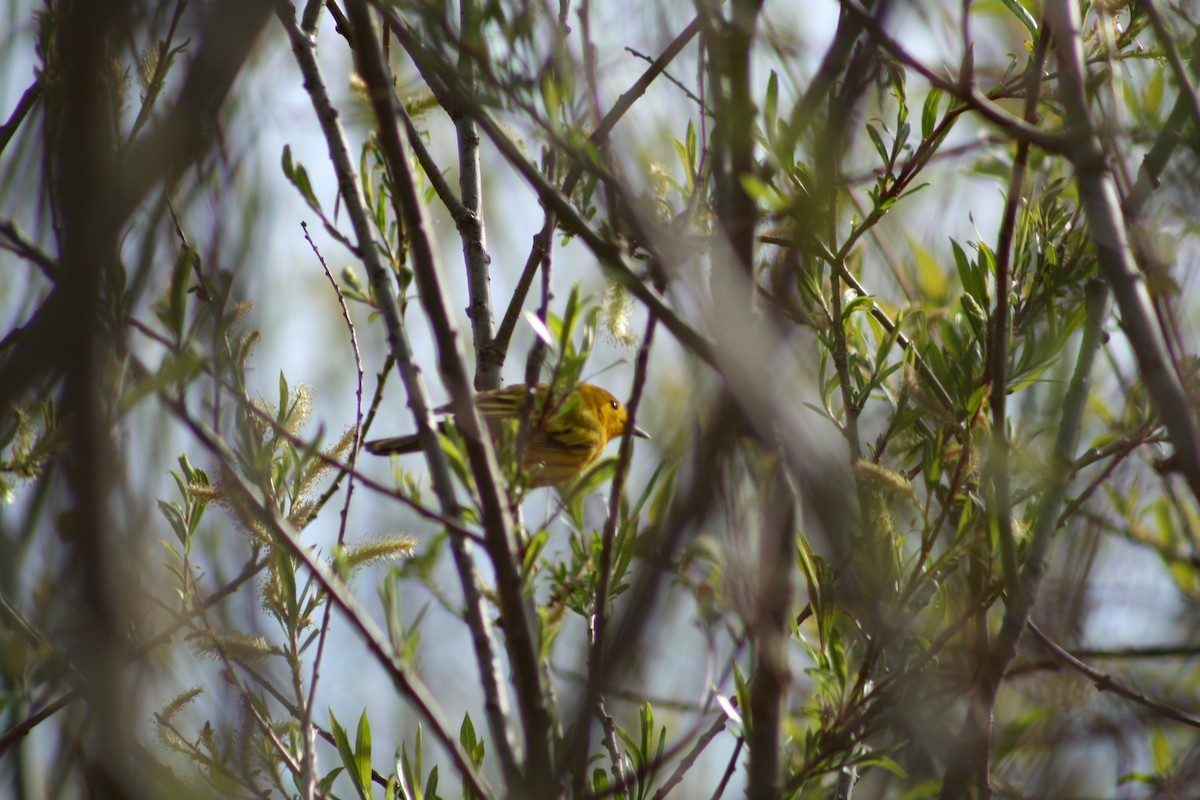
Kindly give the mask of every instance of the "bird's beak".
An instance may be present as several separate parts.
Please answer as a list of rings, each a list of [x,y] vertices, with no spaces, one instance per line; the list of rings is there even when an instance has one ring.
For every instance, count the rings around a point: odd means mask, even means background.
[[[635,425],[632,430],[633,436],[649,440],[652,437],[648,433]]]

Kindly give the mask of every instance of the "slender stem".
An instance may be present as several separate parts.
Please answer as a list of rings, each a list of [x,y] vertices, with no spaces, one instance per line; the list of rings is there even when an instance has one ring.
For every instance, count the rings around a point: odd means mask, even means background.
[[[492,343],[494,325],[489,271],[490,258],[486,250],[486,237],[482,206],[482,178],[480,170],[480,138],[476,121],[468,114],[457,114],[452,106],[451,111],[458,138],[460,198],[466,214],[459,228],[467,274],[469,303],[467,311],[473,333],[476,362],[475,389],[481,391],[498,389],[501,385],[501,365],[482,357]],[[457,86],[470,95],[478,94],[478,71],[472,50],[483,46],[478,0],[460,0],[460,37],[468,46],[459,49]]]
[[[1016,591],[1018,579],[1016,549],[1013,539],[1009,466],[1010,447],[1007,436],[1008,367],[1011,330],[1011,273],[1018,212],[1021,202],[1030,149],[1028,142],[1018,141],[1004,209],[1002,214],[995,260],[995,298],[992,316],[988,356],[991,386],[990,403],[992,412],[991,467],[993,493],[990,517],[997,530],[1009,592]],[[1036,123],[1037,107],[1040,100],[1041,74],[1048,43],[1048,37],[1043,27],[1032,61],[1028,66],[1024,118],[1031,125]]]
[[[426,147],[415,124],[403,103],[397,98],[396,109],[405,126],[409,142],[418,161],[436,195],[454,221],[461,236],[465,237],[472,224],[472,214],[453,192],[449,184]]]
[[[343,294],[315,243],[310,238],[306,224],[302,223],[305,237],[321,265],[325,275],[334,290],[345,322],[354,359],[356,376],[356,405],[355,424],[349,460],[351,470],[345,498],[341,511],[337,540],[339,546],[344,543],[347,528],[349,511],[356,486],[354,477],[362,434],[363,416],[363,384],[364,376],[355,327],[352,320]],[[315,741],[312,735],[314,710],[321,666],[332,618],[332,605],[326,602],[321,625],[316,652],[313,661],[307,701],[298,696],[298,701],[302,703],[301,730],[304,752],[303,786],[306,798],[314,797],[316,784],[316,768]]]
[[[671,776],[656,790],[651,800],[665,800],[670,791],[676,787],[695,763],[698,758],[707,747],[725,729],[728,719],[723,712],[718,714],[712,725],[697,741],[676,767]]]
[[[846,338],[846,321],[843,310],[840,273],[836,268],[831,275],[830,304],[832,315],[830,332],[834,342],[832,357],[837,375],[845,418],[841,426],[841,431],[847,442],[850,451],[851,465],[857,463],[863,456],[858,420],[860,411],[859,404],[853,396],[854,383],[848,367],[848,348]]]
[[[1078,189],[1101,273],[1110,286],[1121,315],[1122,325],[1153,404],[1165,424],[1174,447],[1174,456],[1194,496],[1200,499],[1200,426],[1176,371],[1171,366],[1163,335],[1157,324],[1143,276],[1135,263],[1111,172],[1096,138],[1087,103],[1082,42],[1077,6],[1069,0],[1055,0],[1045,6],[1060,64],[1060,97],[1063,102],[1065,118],[1076,144],[1069,154],[1075,169]]]
[[[870,35],[878,44],[902,62],[916,71],[931,85],[964,102],[984,118],[1003,130],[1014,139],[1026,141],[1049,153],[1070,156],[1074,143],[1069,135],[1048,133],[1014,116],[994,101],[980,93],[976,87],[968,82],[948,80],[913,56],[896,40],[885,31],[880,23],[855,0],[839,0],[842,7],[859,18]]]
[[[616,469],[609,497],[608,510],[602,537],[591,623],[592,640],[588,656],[588,683],[584,708],[600,705],[604,690],[605,676],[605,640],[608,621],[608,610],[614,547],[620,515],[620,501],[623,493],[633,449],[632,435],[648,372],[649,353],[657,322],[651,314],[636,360],[632,392],[626,407],[630,422],[622,436]],[[573,745],[578,748],[575,755],[583,760],[578,774],[586,774],[586,762],[589,746],[589,733],[583,719],[579,722],[583,728]]]
[[[1092,364],[1104,340],[1104,328],[1108,315],[1108,291],[1103,283],[1093,280],[1087,287],[1086,318],[1074,374],[1063,401],[1061,419],[1053,457],[1058,467],[1051,473],[1056,476],[1043,497],[1025,552],[1025,561],[1015,588],[1006,599],[1005,615],[977,684],[976,696],[972,698],[974,717],[964,723],[963,747],[968,750],[951,768],[944,782],[941,797],[946,799],[960,797],[966,792],[966,780],[972,770],[986,769],[988,738],[991,729],[990,718],[1000,684],[1009,665],[1015,656],[1020,637],[1028,621],[1047,567],[1051,540],[1058,527],[1060,514],[1071,475],[1069,467],[1073,462],[1090,385]],[[987,773],[979,777],[986,790]]]
[[[746,734],[750,753],[747,797],[767,799],[780,797],[783,762],[784,718],[790,680],[787,651],[793,594],[792,575],[795,556],[796,510],[793,490],[782,464],[769,466],[764,493],[764,509],[759,538],[759,561],[754,624],[755,666],[749,701],[752,724]]]
[[[548,210],[546,223],[534,239],[534,243],[488,354],[489,358],[497,360],[502,365],[523,306],[554,229],[556,216]],[[622,117],[645,92],[654,79],[658,77],[700,30],[700,22],[698,17],[692,21],[664,50],[624,94],[623,93],[590,136],[589,141],[595,146],[602,144]],[[577,160],[569,170],[561,185],[561,196],[569,198],[583,176],[585,167]]]
[[[522,150],[490,116],[476,99],[460,92],[455,86],[447,84],[445,88],[459,106],[469,111],[503,156],[537,193],[541,201],[556,214],[564,229],[578,236],[608,270],[636,297],[652,311],[663,325],[692,352],[710,364],[715,364],[713,345],[667,304],[660,294],[644,283],[627,261],[621,246],[603,237],[588,224],[565,196],[545,179],[535,165],[526,158]],[[390,9],[381,7],[380,12],[388,27],[418,64],[435,71],[438,66],[425,51],[418,38]]]
[[[0,243],[0,249],[8,250],[19,255],[39,267],[46,278],[53,282],[57,282],[61,275],[61,266],[57,261],[44,252],[23,233],[16,223],[10,220],[0,221],[0,236],[7,240],[8,244]]]
[[[552,795],[555,740],[554,719],[542,681],[536,625],[523,589],[510,514],[497,478],[499,471],[488,434],[475,405],[456,328],[442,285],[425,208],[409,168],[405,133],[397,123],[391,80],[378,43],[371,34],[372,27],[368,0],[353,0],[346,5],[355,34],[355,53],[359,70],[368,87],[374,109],[377,133],[391,179],[396,217],[403,220],[410,247],[417,286],[436,341],[439,372],[451,395],[451,407],[464,437],[464,448],[474,476],[481,506],[486,547],[495,575],[505,629],[505,641],[525,739],[524,790],[535,796]],[[485,680],[491,680],[497,667],[488,649]],[[431,429],[426,454],[434,450],[445,461]],[[513,764],[504,764],[507,778],[514,781]],[[510,735],[506,729],[493,729],[493,736],[500,738]],[[456,97],[467,94],[458,88]]]
[[[1027,629],[1052,652],[1057,659],[1090,679],[1099,691],[1112,693],[1129,700],[1150,710],[1157,715],[1175,722],[1195,728],[1200,728],[1200,716],[1183,711],[1176,707],[1153,699],[1106,674],[1094,669],[1067,651],[1047,636],[1031,620],[1027,622]]]
[[[294,532],[278,519],[268,504],[262,504],[235,470],[229,469],[224,472],[222,484],[229,492],[230,499],[247,517],[262,525],[278,544],[302,563],[359,634],[375,659],[387,672],[395,687],[414,707],[429,726],[435,737],[450,756],[463,781],[482,798],[495,796],[463,752],[435,704],[433,697],[417,676],[409,673],[368,612],[324,562],[319,559],[301,542]],[[237,458],[213,432],[189,414],[182,404],[160,393],[159,400],[190,429],[202,446],[223,464],[237,464]]]
[[[36,78],[22,95],[13,111],[6,122],[0,128],[0,153],[2,153],[30,112],[40,99],[42,94],[42,86],[40,78]]]
[[[324,133],[338,180],[339,189],[358,242],[358,251],[366,267],[382,314],[390,349],[406,389],[422,449],[426,455],[435,492],[445,516],[460,524],[462,517],[449,467],[433,424],[432,406],[395,300],[390,273],[375,247],[361,190],[338,114],[331,101],[315,55],[315,42],[298,27],[291,4],[280,5],[280,17],[288,33],[311,100]],[[495,747],[507,781],[516,779],[516,760],[506,720],[506,703],[490,638],[490,618],[476,579],[473,560],[462,537],[450,536],[450,543],[464,595],[466,621],[471,631],[485,697],[485,710]],[[372,51],[371,26],[367,17],[357,29],[365,33],[356,44],[379,57],[377,48]],[[419,226],[409,234],[420,240]],[[391,98],[390,83],[382,97]],[[379,101],[381,92],[376,88],[374,100]]]
[[[131,143],[149,120],[166,78],[171,59],[171,45],[177,28],[187,4],[184,0],[176,0],[175,7],[165,36],[158,42],[154,73],[147,82],[143,100],[137,116],[126,139]]]

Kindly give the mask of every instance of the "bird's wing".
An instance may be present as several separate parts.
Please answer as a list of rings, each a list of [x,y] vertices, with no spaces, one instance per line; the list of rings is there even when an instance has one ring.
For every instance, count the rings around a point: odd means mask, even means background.
[[[536,433],[534,439],[537,444],[547,448],[573,452],[587,452],[602,447],[605,442],[601,428],[594,420],[582,420],[580,412],[567,415],[559,415],[543,424]]]
[[[526,450],[522,467],[533,474],[532,487],[555,485],[574,477],[595,460],[603,448],[603,441],[587,426],[569,424],[561,416],[534,432]]]
[[[525,395],[525,387],[520,385],[482,393],[476,396],[476,405],[479,413],[488,418],[502,418],[514,419],[518,418]]]

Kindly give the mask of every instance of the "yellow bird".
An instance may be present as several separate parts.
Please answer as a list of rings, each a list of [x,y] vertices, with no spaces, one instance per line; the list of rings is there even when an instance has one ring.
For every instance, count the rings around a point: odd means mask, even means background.
[[[548,408],[545,402],[548,386],[540,383],[536,389],[536,403],[522,468],[532,476],[532,487],[556,485],[578,475],[599,457],[610,440],[623,434],[628,424],[628,414],[622,403],[608,391],[590,384],[580,384],[565,398]],[[519,420],[527,386],[520,384],[478,394],[475,400],[477,408],[487,424],[493,440],[500,438],[506,420]],[[367,441],[364,447],[376,456],[416,452],[421,448],[415,435]],[[634,426],[632,435],[649,439],[649,434]]]

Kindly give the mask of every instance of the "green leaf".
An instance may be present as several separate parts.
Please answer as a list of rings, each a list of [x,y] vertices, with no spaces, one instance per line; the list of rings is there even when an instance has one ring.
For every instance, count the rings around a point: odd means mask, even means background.
[[[652,751],[654,728],[654,717],[652,705],[648,701],[643,704],[639,714],[640,720],[640,736],[639,753],[643,764],[649,763],[653,757]]]
[[[695,127],[693,123],[689,121],[685,138],[687,159],[686,164],[689,176],[689,187],[692,182],[691,178],[695,174],[697,162],[697,137]]]
[[[294,566],[285,550],[281,547],[274,547],[273,551],[275,563],[275,570],[278,581],[278,591],[282,596],[285,606],[281,610],[286,616],[283,622],[298,620],[300,615],[295,580]]]
[[[302,196],[311,208],[319,212],[321,211],[321,207],[313,189],[305,167],[297,162],[293,162],[290,145],[285,145],[283,151],[281,162],[282,169],[285,176],[299,191]]]
[[[460,730],[460,741],[468,758],[477,769],[482,766],[485,755],[485,740],[476,734],[469,713],[464,715],[464,720]]]
[[[1157,728],[1153,733],[1150,744],[1151,763],[1156,774],[1161,776],[1169,774],[1171,770],[1172,760],[1170,742],[1161,728]]]
[[[982,309],[990,305],[984,277],[981,270],[967,258],[966,253],[958,243],[952,239],[951,243],[958,273],[964,290],[975,302],[978,307]]]
[[[190,352],[184,352],[175,357],[166,357],[158,371],[134,384],[121,400],[120,407],[121,414],[127,413],[147,397],[171,386],[187,382],[202,371],[202,364],[200,359]]]
[[[337,777],[345,770],[340,765],[329,772],[318,781],[318,795],[324,797],[331,796],[333,784]]]
[[[361,799],[368,800],[367,787],[362,782],[361,773],[358,768],[356,755],[350,744],[346,731],[337,721],[335,716],[330,708],[329,712],[330,728],[335,744],[344,766]]]
[[[866,127],[870,138],[881,158],[884,165],[890,165],[891,163],[887,148],[878,129],[872,124],[868,123]]]
[[[278,383],[279,395],[278,405],[276,411],[277,421],[282,424],[286,422],[286,417],[288,409],[289,391],[288,383],[285,374],[280,370]]]
[[[886,770],[902,780],[908,780],[908,773],[896,762],[889,757],[875,755],[860,761],[855,762],[855,765],[861,769],[865,769],[869,767],[879,767]]]
[[[181,543],[185,542],[187,537],[187,528],[182,510],[178,505],[161,499],[157,499],[156,503],[160,511],[168,521],[173,531]]]
[[[1029,33],[1032,38],[1036,39],[1039,33],[1038,24],[1036,20],[1019,0],[1001,0],[1004,4],[1017,18]]]
[[[547,113],[547,119],[556,124],[561,121],[562,96],[558,82],[554,77],[555,73],[553,70],[547,70],[542,73],[540,85],[542,100]]]
[[[559,342],[559,352],[566,354],[571,351],[569,349],[577,320],[577,315],[580,303],[579,286],[576,282],[572,287],[562,319]]]
[[[739,181],[746,194],[757,203],[772,211],[780,212],[786,211],[790,204],[789,200],[785,197],[773,186],[754,175],[748,174],[739,175]]]
[[[423,771],[423,727],[418,724],[414,742],[414,764],[415,770],[413,774],[414,780],[414,784],[419,786],[419,782],[420,776]]]
[[[550,534],[548,530],[542,529],[532,536],[526,546],[525,555],[522,566],[522,573],[525,578],[530,576],[538,558],[549,541]]]
[[[913,186],[905,191],[895,199],[898,201],[902,200],[931,185],[927,182]]]
[[[1117,785],[1123,785],[1127,783],[1139,783],[1157,786],[1161,781],[1157,776],[1147,773],[1131,772],[1118,776]]]
[[[174,264],[169,292],[167,310],[167,321],[177,345],[182,342],[186,317],[187,286],[190,273],[199,255],[192,247],[185,247]]]
[[[438,773],[438,767],[436,764],[430,771],[425,787],[423,796],[428,800],[432,800],[437,797]]]
[[[1164,86],[1164,69],[1156,69],[1147,84],[1143,98],[1143,110],[1152,119],[1158,116],[1163,96]]]
[[[844,325],[851,316],[858,312],[869,313],[874,307],[874,300],[869,296],[858,296],[847,302],[844,308],[842,319]]]
[[[765,95],[763,116],[764,124],[763,122],[764,129],[770,137],[774,129],[777,112],[778,88],[778,79],[776,71],[772,70],[769,76]]]
[[[608,774],[602,769],[594,767],[592,775],[592,785],[593,789],[592,794],[595,796],[608,796]]]
[[[974,415],[980,407],[990,391],[990,386],[984,385],[976,389],[969,397],[966,405],[965,414],[968,418]]]
[[[922,114],[922,138],[927,139],[931,136],[937,123],[939,106],[943,93],[940,89],[934,88],[929,91],[926,97],[923,107]]]
[[[356,735],[355,750],[355,763],[358,770],[361,785],[368,788],[371,784],[372,776],[371,753],[372,745],[369,721],[365,708],[360,718]]]

